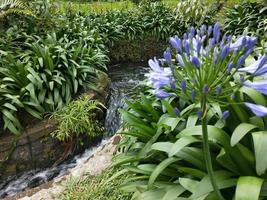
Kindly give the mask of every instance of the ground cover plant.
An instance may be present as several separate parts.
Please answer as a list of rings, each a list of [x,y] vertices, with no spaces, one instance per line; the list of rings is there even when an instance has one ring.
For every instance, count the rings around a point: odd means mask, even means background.
[[[128,103],[130,110],[120,110],[126,124],[125,137],[119,147],[123,153],[118,155],[114,159],[114,165],[124,166],[124,170],[119,173],[131,173],[136,176],[120,187],[123,191],[134,192],[133,199],[245,199],[264,199],[266,194],[264,185],[266,181],[265,175],[267,167],[264,157],[265,147],[267,110],[266,105],[266,55],[259,56],[256,60],[251,55],[257,39],[249,36],[241,36],[237,38],[221,34],[219,23],[212,27],[203,25],[199,30],[193,28],[181,38],[175,36],[170,39],[173,49],[167,49],[164,54],[164,59],[148,61],[152,71],[148,75],[148,83],[152,85],[152,89],[138,100]]]
[[[105,171],[100,175],[94,177],[89,175],[84,179],[82,180],[78,179],[74,179],[66,183],[66,189],[58,199],[63,200],[80,200],[84,199],[107,200],[126,200],[131,199],[130,195],[121,192],[117,187],[122,183],[129,178],[129,175],[125,175],[123,176],[119,179],[115,179],[108,184],[106,184],[106,182],[110,177],[111,176],[119,170],[116,169],[109,169]]]

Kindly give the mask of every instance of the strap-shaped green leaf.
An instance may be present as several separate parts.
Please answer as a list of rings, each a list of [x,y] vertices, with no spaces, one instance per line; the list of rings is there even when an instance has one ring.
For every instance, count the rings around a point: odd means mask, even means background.
[[[179,160],[178,158],[171,157],[169,158],[168,158],[164,160],[158,165],[157,166],[152,173],[149,179],[148,186],[149,187],[151,188],[152,185],[160,174],[161,174],[161,172],[171,164]]]
[[[152,149],[165,152],[168,153],[170,149],[170,147],[174,144],[170,142],[156,142],[158,143],[154,143],[151,147],[151,149]]]
[[[177,197],[185,191],[185,190],[182,186],[178,185],[173,185],[175,186],[171,186],[166,188],[167,192],[166,193],[163,197],[162,200],[175,200],[176,198]]]
[[[252,130],[257,128],[257,126],[247,123],[242,123],[238,125],[235,129],[231,137],[231,146],[235,146],[244,136]]]
[[[192,199],[196,199],[205,195],[207,195],[213,192],[213,188],[211,184],[209,176],[208,175],[202,179],[197,186],[193,192],[193,193],[190,198]],[[236,185],[236,179],[232,178],[231,177],[232,174],[227,171],[217,171],[214,173],[216,181],[218,185],[218,188],[221,189],[228,188],[233,186]]]
[[[184,148],[184,147],[196,142],[197,142],[201,141],[191,136],[185,136],[183,137],[178,139],[171,147],[169,151],[169,152],[168,156],[171,157],[178,153],[180,150]]]
[[[267,158],[266,154],[267,150],[267,131],[259,131],[261,132],[256,132],[252,133],[254,145],[255,150],[256,166],[256,171],[258,175],[260,175],[264,174],[267,168]]]
[[[235,200],[258,200],[259,198],[260,193],[262,184],[263,184],[263,179],[257,177],[247,176],[243,176],[245,177],[240,177],[237,182],[235,197]]]

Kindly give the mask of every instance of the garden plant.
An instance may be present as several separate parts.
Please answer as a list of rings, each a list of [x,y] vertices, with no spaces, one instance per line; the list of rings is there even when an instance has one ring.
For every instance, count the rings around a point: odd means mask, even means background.
[[[125,122],[125,130],[122,134],[126,135],[120,146],[121,153],[114,158],[114,165],[125,166],[120,173],[131,172],[135,175],[120,188],[133,194],[133,199],[215,199],[264,199],[267,163],[264,157],[266,150],[266,118],[267,114],[266,99],[266,91],[267,55],[258,55],[256,59],[252,55],[257,38],[245,35],[237,37],[222,34],[220,26],[217,22],[214,26],[203,25],[198,29],[192,28],[181,37],[175,36],[170,38],[171,48],[167,48],[162,59],[149,59],[150,72],[147,76],[148,83],[152,88],[138,100],[128,103],[130,111],[120,110]]]

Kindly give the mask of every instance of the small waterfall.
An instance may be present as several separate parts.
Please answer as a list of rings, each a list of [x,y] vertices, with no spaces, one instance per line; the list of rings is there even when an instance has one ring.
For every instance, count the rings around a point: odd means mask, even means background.
[[[108,108],[105,121],[105,128],[108,135],[112,135],[118,131],[122,124],[122,119],[120,118],[119,109],[121,108],[125,108],[126,106],[126,100],[130,98],[130,96],[134,94],[135,91],[134,91],[138,84],[139,83],[144,79],[144,74],[146,71],[146,69],[142,67],[125,67],[123,70],[121,66],[119,67],[114,67],[110,73],[111,81],[110,91],[110,95],[108,103]]]
[[[53,178],[62,176],[67,173],[68,169],[74,168],[75,167],[89,159],[95,152],[97,148],[105,144],[108,140],[110,136],[115,134],[120,127],[122,122],[118,110],[120,108],[125,108],[126,104],[125,103],[126,99],[134,92],[134,87],[144,78],[145,69],[141,67],[131,66],[116,66],[110,71],[111,85],[109,99],[107,107],[106,119],[105,120],[106,136],[97,146],[88,148],[83,154],[77,155],[73,158],[53,168],[41,169],[34,170],[27,172],[20,176],[11,177],[3,183],[0,183],[0,198],[9,197],[14,195],[19,192],[26,190],[28,188],[33,188],[47,182],[52,180]]]

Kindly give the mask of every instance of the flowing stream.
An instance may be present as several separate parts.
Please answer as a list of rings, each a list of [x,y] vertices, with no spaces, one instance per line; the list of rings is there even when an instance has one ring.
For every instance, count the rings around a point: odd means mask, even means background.
[[[129,66],[119,65],[113,67],[109,74],[111,79],[110,93],[108,102],[107,107],[107,111],[105,121],[106,136],[102,140],[97,146],[91,147],[86,150],[83,154],[74,156],[73,158],[65,162],[54,168],[40,169],[29,171],[18,177],[17,176],[8,178],[4,183],[0,183],[0,198],[9,197],[14,195],[19,192],[26,190],[26,189],[35,187],[52,180],[53,178],[61,176],[67,173],[69,169],[73,168],[84,162],[90,158],[95,152],[97,148],[105,144],[111,136],[115,134],[117,130],[121,127],[122,121],[119,115],[118,109],[126,106],[125,102],[134,92],[135,87],[137,86],[139,82],[143,80],[146,69],[140,66]]]

